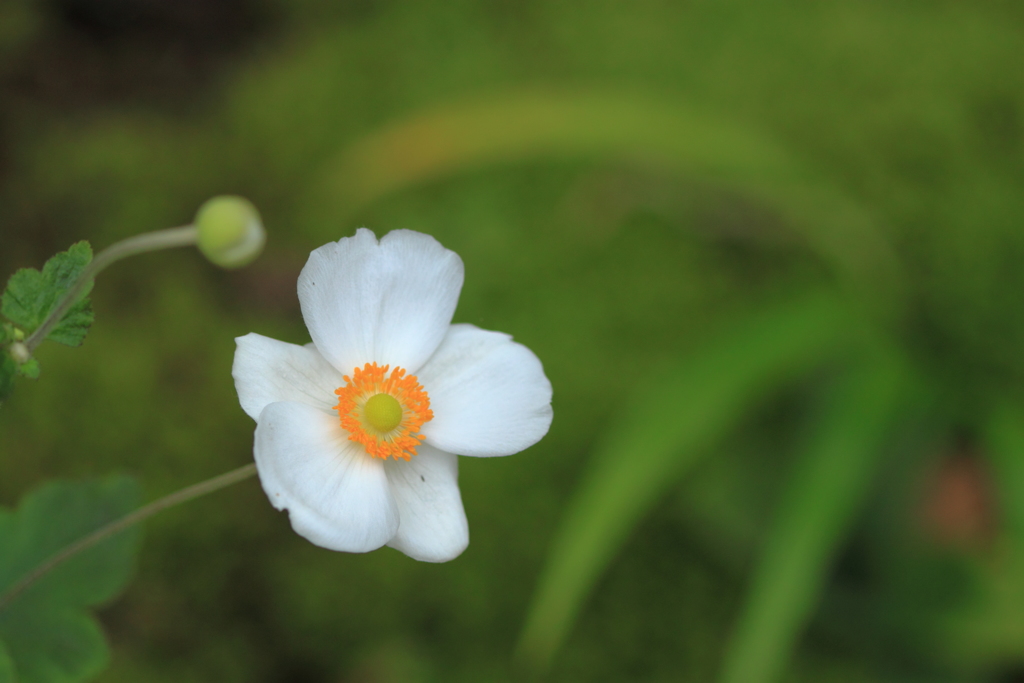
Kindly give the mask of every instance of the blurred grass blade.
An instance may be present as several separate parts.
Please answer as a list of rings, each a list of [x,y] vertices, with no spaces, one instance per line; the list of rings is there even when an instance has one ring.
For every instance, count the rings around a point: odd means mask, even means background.
[[[703,452],[734,425],[751,403],[781,382],[809,368],[851,336],[847,310],[835,295],[818,292],[758,313],[738,323],[699,352],[664,370],[633,394],[622,418],[610,428],[598,445],[591,464],[560,525],[519,643],[519,655],[530,666],[544,668],[566,635],[581,604],[634,525]]]
[[[1004,404],[996,409],[987,427],[985,438],[988,447],[986,453],[993,469],[994,480],[999,492],[998,507],[1007,530],[1019,540],[1024,539],[1024,412],[1018,405]]]
[[[766,683],[776,680],[820,594],[830,563],[866,494],[907,385],[903,369],[894,357],[877,355],[870,362],[854,367],[837,387],[813,431],[782,497],[753,576],[751,587],[723,662],[721,683]]]
[[[865,290],[877,293],[876,301],[891,306],[898,302],[902,276],[894,253],[866,210],[827,181],[825,174],[798,161],[789,151],[758,130],[682,104],[639,96],[635,93],[527,91],[504,92],[492,97],[449,104],[413,114],[357,141],[328,164],[306,207],[325,213],[310,219],[334,221],[392,192],[472,168],[526,160],[612,156],[739,189],[771,205],[836,269]]]
[[[364,205],[396,190],[474,167],[540,158],[574,158],[582,156],[614,154],[678,167],[681,163],[691,170],[707,170],[722,178],[732,176],[738,180],[753,173],[762,177],[781,172],[790,175],[800,172],[784,151],[765,138],[711,116],[702,116],[685,108],[625,94],[512,91],[493,97],[452,103],[415,113],[359,140],[328,167],[326,181],[335,193],[342,192],[353,207]]]

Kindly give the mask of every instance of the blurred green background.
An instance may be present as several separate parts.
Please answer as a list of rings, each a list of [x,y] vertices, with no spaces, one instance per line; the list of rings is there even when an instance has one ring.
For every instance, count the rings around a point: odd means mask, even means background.
[[[115,654],[101,681],[332,682],[565,680],[754,682],[736,671],[774,647],[781,681],[1024,681],[1024,330],[1024,5],[1002,0],[971,2],[632,2],[319,0],[6,0],[0,4],[0,275],[32,265],[84,238],[98,249],[136,233],[188,223],[202,200],[224,192],[248,196],[262,211],[270,236],[264,256],[242,271],[220,272],[191,249],[140,256],[102,274],[92,295],[97,321],[83,348],[41,347],[42,378],[23,382],[0,411],[0,504],[10,506],[44,479],[124,472],[138,477],[150,499],[250,461],[253,425],[238,406],[229,372],[236,337],[251,331],[298,343],[307,341],[294,284],[309,250],[365,227],[427,231],[463,257],[468,275],[455,320],[510,333],[539,355],[555,388],[553,429],[539,445],[509,459],[460,459],[462,492],[473,537],[468,551],[448,565],[419,564],[388,548],[365,556],[330,553],[298,538],[252,480],[148,522],[136,579],[124,596],[100,612]],[[527,635],[513,658],[530,609],[545,624],[544,596],[567,594],[558,565],[576,528],[622,508],[621,528],[578,554],[590,572],[562,636]],[[613,459],[597,457],[625,443],[618,459],[658,479],[609,505],[588,486]],[[801,467],[816,452],[835,464],[835,436],[851,442],[851,475],[824,467],[827,490]],[[831,342],[800,342],[816,323],[860,350],[817,352]],[[755,360],[768,335],[789,361]],[[542,640],[553,654],[546,674],[528,652]],[[665,457],[649,470],[627,444]],[[834,518],[820,536],[799,529]]]

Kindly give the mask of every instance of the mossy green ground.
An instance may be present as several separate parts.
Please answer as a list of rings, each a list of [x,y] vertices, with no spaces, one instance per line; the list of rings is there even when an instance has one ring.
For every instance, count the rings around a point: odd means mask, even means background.
[[[42,346],[40,380],[22,382],[0,412],[0,502],[8,506],[43,479],[121,472],[136,475],[150,499],[250,461],[253,423],[239,408],[229,376],[235,337],[252,331],[296,343],[308,342],[295,295],[295,280],[309,250],[367,225],[379,233],[405,227],[434,235],[466,263],[466,284],[454,320],[510,333],[540,356],[555,389],[553,430],[540,444],[511,459],[460,459],[460,480],[473,540],[465,554],[447,565],[419,564],[392,550],[352,556],[320,550],[293,533],[253,480],[148,522],[137,577],[123,597],[102,612],[115,657],[101,681],[516,681],[512,651],[557,522],[602,429],[615,417],[636,380],[706,339],[728,316],[804,286],[842,280],[778,215],[783,210],[696,175],[683,177],[600,154],[464,168],[357,207],[346,206],[321,184],[336,155],[380,126],[428,107],[535,86],[558,92],[591,89],[685,103],[770,137],[868,211],[900,259],[907,302],[895,332],[941,390],[951,432],[970,429],[995,395],[1019,395],[1024,370],[1024,10],[1010,2],[663,2],[570,4],[549,2],[302,2],[259,6],[266,16],[195,74],[176,51],[163,68],[143,39],[76,34],[50,6],[19,2],[22,30],[0,33],[0,274],[33,265],[82,238],[98,249],[138,232],[188,223],[202,200],[224,192],[246,196],[261,210],[270,236],[265,254],[246,270],[220,272],[192,250],[142,256],[110,268],[94,288],[95,326],[81,349]],[[640,527],[602,581],[554,666],[552,680],[711,680],[744,587],[745,573],[792,436],[800,431],[800,387],[758,417]],[[869,642],[829,635],[848,612],[824,610],[792,669],[793,680],[982,680],[1024,662],[1024,643],[1011,623],[948,658],[941,638],[912,620],[896,629],[919,648],[905,658]],[[45,71],[47,53],[80,50],[80,69],[56,61],[74,87]]]

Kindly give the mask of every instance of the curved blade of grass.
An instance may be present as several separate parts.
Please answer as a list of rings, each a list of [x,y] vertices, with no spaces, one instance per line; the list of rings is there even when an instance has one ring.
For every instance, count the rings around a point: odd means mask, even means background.
[[[521,635],[518,654],[529,666],[544,668],[565,637],[583,601],[632,528],[669,487],[766,392],[818,362],[851,335],[846,309],[834,295],[818,292],[745,318],[696,354],[662,370],[627,402],[625,415],[612,426],[599,443],[590,466],[561,523]]]
[[[514,91],[419,111],[359,140],[326,165],[315,199],[304,204],[330,213],[331,221],[398,190],[475,167],[526,160],[614,156],[738,188],[772,205],[825,259],[865,290],[879,292],[890,305],[899,299],[902,272],[891,249],[866,210],[827,182],[824,174],[803,164],[784,148],[759,131],[686,106],[625,93]]]
[[[879,355],[866,364],[854,368],[835,390],[811,436],[782,497],[753,576],[750,590],[725,656],[720,681],[724,683],[767,683],[777,679],[821,592],[831,562],[867,492],[886,439],[905,395],[906,376],[900,364],[892,357]]]

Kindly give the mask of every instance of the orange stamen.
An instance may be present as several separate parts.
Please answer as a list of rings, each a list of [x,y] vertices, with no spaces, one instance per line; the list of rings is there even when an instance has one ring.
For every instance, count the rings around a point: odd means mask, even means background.
[[[405,376],[406,371],[398,366],[388,375],[389,365],[380,367],[375,363],[367,363],[361,368],[355,368],[351,376],[344,376],[347,385],[334,391],[340,399],[335,408],[338,412],[342,426],[350,433],[349,439],[362,444],[369,455],[383,459],[391,457],[408,461],[416,452],[416,448],[424,439],[423,435],[418,433],[422,425],[433,418],[428,395],[415,376]],[[402,420],[395,429],[385,433],[379,432],[364,417],[364,406],[372,396],[382,393],[389,394],[397,400],[402,408]]]

